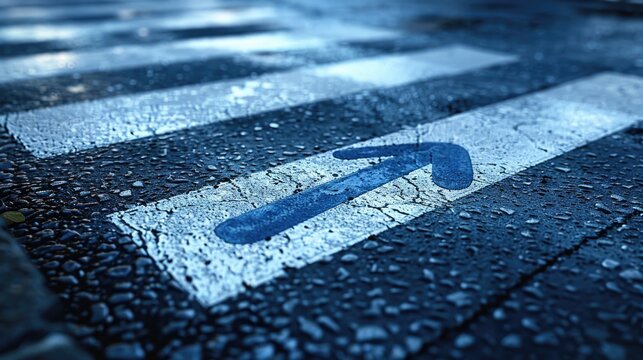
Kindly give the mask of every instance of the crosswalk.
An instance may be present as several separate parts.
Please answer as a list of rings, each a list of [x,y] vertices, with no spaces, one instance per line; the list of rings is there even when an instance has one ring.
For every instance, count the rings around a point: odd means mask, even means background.
[[[281,31],[266,33],[210,38],[193,39],[149,45],[126,45],[102,49],[68,52],[48,53],[0,60],[0,83],[14,82],[23,80],[72,74],[76,73],[120,70],[133,67],[160,64],[167,64],[204,59],[233,54],[255,52],[273,52],[325,46],[336,42],[381,39],[394,37],[396,32],[334,23],[325,25],[315,34],[311,34],[304,29],[290,32]]]
[[[156,13],[166,11],[193,10],[201,10],[216,7],[221,7],[225,4],[219,1],[196,1],[192,0],[180,1],[160,1],[138,0],[134,2],[120,3],[86,4],[65,4],[57,6],[54,4],[48,3],[46,7],[38,6],[15,6],[5,9],[0,9],[0,18],[7,20],[22,20],[26,21],[43,20],[55,20],[60,18],[81,17],[88,17],[104,15],[112,15],[122,18],[128,18],[134,16],[139,13],[148,12]]]
[[[643,78],[607,73],[576,81],[554,89],[537,93],[360,143],[354,147],[376,146],[434,141],[458,144],[470,152],[474,170],[474,183],[464,190],[443,190],[433,183],[429,166],[418,170],[303,222],[263,242],[241,246],[227,243],[215,235],[215,228],[224,221],[305,189],[313,187],[372,165],[370,158],[347,162],[333,157],[331,151],[225,183],[114,214],[110,217],[124,232],[130,235],[207,307],[244,290],[244,284],[255,286],[282,274],[284,267],[302,267],[387,229],[403,224],[418,216],[482,189],[518,172],[636,123],[643,103],[638,95],[643,91]]]
[[[361,59],[264,75],[256,78],[242,79],[165,90],[43,109],[8,115],[5,120],[9,131],[35,155],[41,157],[48,157],[150,136],[163,134],[197,126],[241,117],[379,88],[398,86],[438,76],[452,75],[484,67],[506,63],[515,60],[513,56],[462,46],[461,45],[404,54]],[[251,42],[262,47],[266,42]],[[288,48],[293,43],[286,41]]]
[[[503,102],[361,142],[347,149],[427,143],[454,144],[469,152],[474,180],[463,189],[446,189],[435,184],[434,165],[427,165],[292,224],[263,241],[255,239],[249,244],[222,239],[216,231],[225,223],[279,201],[386,161],[386,157],[345,160],[337,157],[334,150],[239,177],[227,182],[109,214],[106,218],[127,235],[204,306],[211,306],[282,275],[286,267],[301,268],[386,230],[390,230],[529,168],[632,125],[641,118],[643,79],[632,75],[601,73]],[[517,55],[471,45],[455,43],[418,50],[391,53],[293,69],[237,79],[177,87],[10,113],[0,118],[0,124],[35,158],[59,157],[191,129],[197,131],[217,122],[229,122],[275,111],[385,89],[475,72],[492,67],[506,66],[522,61]],[[192,62],[223,57],[324,48],[355,41],[380,41],[405,37],[401,31],[315,18],[264,6],[224,8],[220,2],[170,2],[156,3],[143,1],[132,6],[141,11],[201,10],[196,13],[159,14],[152,18],[130,18],[121,5],[40,8],[2,9],[0,15],[13,20],[48,20],[66,17],[115,14],[126,19],[104,21],[93,27],[80,24],[9,25],[0,27],[0,44],[24,41],[69,41],[70,45],[96,40],[109,33],[147,29],[175,30],[203,26],[235,26],[264,23],[277,29],[259,33],[168,41],[152,44],[131,44],[6,58],[0,60],[0,83],[12,84],[99,72],[114,73],[131,68]]]
[[[292,19],[293,15],[285,11],[277,11],[273,8],[255,6],[240,8],[205,10],[181,12],[177,14],[170,14],[160,15],[150,19],[146,18],[127,20],[113,20],[96,23],[72,22],[12,25],[0,26],[0,44],[25,43],[47,41],[68,41],[74,44],[91,42],[99,40],[103,37],[128,31],[133,32],[168,30],[174,31],[178,30],[203,27],[225,26],[229,27],[270,21],[276,26]]]

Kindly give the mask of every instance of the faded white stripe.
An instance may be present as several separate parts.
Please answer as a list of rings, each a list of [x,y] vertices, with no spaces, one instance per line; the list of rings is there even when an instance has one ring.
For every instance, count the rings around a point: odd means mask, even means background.
[[[312,32],[301,28],[291,32],[277,32],[185,40],[149,45],[128,45],[95,50],[60,52],[11,58],[0,61],[0,83],[24,80],[43,77],[97,71],[112,71],[139,66],[201,60],[215,57],[249,52],[272,51],[282,51],[298,49],[323,47],[338,41],[355,41],[391,38],[397,36],[398,32],[336,23],[328,23]]]
[[[28,6],[18,6],[4,9],[0,9],[0,16],[5,19],[20,20],[43,20],[61,17],[72,17],[109,15],[113,14],[123,18],[131,17],[138,12],[156,12],[176,10],[179,11],[205,9],[224,6],[220,1],[199,1],[186,0],[182,1],[164,2],[153,1],[118,3],[92,4],[72,4],[61,6],[36,5]]]
[[[81,42],[85,43],[93,41],[99,41],[106,35],[110,33],[128,31],[137,31],[141,29],[156,30],[176,30],[212,26],[239,26],[268,20],[283,23],[280,19],[291,17],[291,14],[282,10],[278,12],[274,8],[266,7],[249,7],[247,8],[207,10],[168,15],[127,21],[121,20],[107,21],[92,23],[72,23],[16,25],[0,27],[0,43],[73,40],[70,44]]]
[[[225,183],[110,215],[111,220],[140,245],[187,290],[206,306],[243,291],[245,285],[256,286],[283,273],[283,267],[302,267],[387,229],[401,224],[497,182],[530,167],[632,125],[643,116],[643,79],[639,77],[606,73],[577,81],[549,90],[504,102],[357,144],[355,147],[405,143],[419,141],[456,143],[469,151],[474,167],[474,183],[465,190],[447,191],[432,184],[430,166],[411,173],[283,232],[270,240],[249,245],[232,245],[224,242],[214,234],[215,227],[225,220],[310,187],[326,182],[368,166],[372,159],[350,161],[334,159],[331,151]]]
[[[6,117],[7,129],[36,156],[46,157],[167,133],[188,128],[337,97],[361,91],[401,85],[438,76],[450,75],[514,61],[516,57],[463,46],[451,46],[406,54],[375,57],[264,75],[256,78],[235,80],[118,97],[12,114]],[[244,46],[255,48],[254,41]],[[243,44],[237,43],[236,48],[243,48]]]

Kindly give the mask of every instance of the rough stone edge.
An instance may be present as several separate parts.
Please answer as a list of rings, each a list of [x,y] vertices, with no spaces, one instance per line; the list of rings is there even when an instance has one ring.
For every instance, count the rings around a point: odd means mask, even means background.
[[[34,266],[20,245],[3,230],[4,224],[0,219],[0,360],[53,359],[86,360],[91,358],[89,354],[80,348],[73,338],[67,334],[64,323],[60,321],[61,308],[57,298],[46,288],[44,278]]]

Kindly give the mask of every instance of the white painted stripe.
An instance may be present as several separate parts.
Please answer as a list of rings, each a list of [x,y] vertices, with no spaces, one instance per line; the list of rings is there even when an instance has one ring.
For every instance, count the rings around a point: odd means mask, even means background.
[[[245,285],[256,286],[283,273],[283,267],[302,267],[387,229],[399,225],[537,164],[632,125],[643,116],[643,78],[633,76],[605,73],[569,83],[553,89],[507,101],[360,143],[356,147],[423,142],[450,142],[464,147],[470,154],[474,170],[474,181],[468,189],[453,191],[443,190],[432,183],[430,166],[416,171],[336,207],[277,235],[270,240],[247,245],[234,245],[224,242],[214,234],[215,227],[228,219],[295,193],[369,166],[373,159],[347,161],[334,158],[331,151],[224,183],[110,215],[110,219],[139,245],[204,305],[208,306],[243,291]]]
[[[516,57],[463,46],[451,46],[425,51],[355,60],[309,68],[269,74],[255,78],[205,84],[86,102],[6,115],[7,129],[37,157],[47,157],[171,132],[188,128],[332,98],[381,87],[391,87],[440,76],[450,75],[514,61]],[[247,46],[255,48],[253,43]],[[236,44],[238,48],[244,45]]]
[[[52,4],[50,1],[44,0],[0,0],[0,8],[9,7],[14,7],[18,6],[23,7],[53,6],[69,6],[74,5],[74,1],[64,1],[61,3]],[[125,2],[128,0],[106,0],[102,1],[95,1],[95,3],[110,3]]]
[[[397,32],[366,27],[334,23],[329,23],[312,32],[301,29],[290,32],[278,32],[185,40],[149,45],[128,45],[95,50],[50,53],[11,58],[0,61],[0,83],[10,82],[50,76],[96,71],[111,71],[140,66],[158,64],[167,64],[185,61],[196,61],[214,57],[248,52],[271,51],[283,51],[297,49],[322,47],[338,41],[353,41],[391,38],[397,36]]]
[[[19,42],[54,41],[62,41],[67,40],[71,43],[98,41],[107,34],[117,32],[130,31],[134,32],[140,29],[163,30],[176,30],[212,26],[240,26],[269,20],[281,23],[293,15],[283,10],[278,11],[270,7],[245,7],[245,8],[205,10],[160,16],[151,19],[146,18],[127,21],[121,20],[106,21],[93,23],[84,22],[66,23],[18,25],[0,27],[0,44]]]
[[[128,18],[139,12],[149,12],[197,10],[224,6],[220,1],[199,1],[185,0],[183,1],[162,2],[154,1],[119,3],[89,4],[85,4],[58,6],[20,6],[4,9],[0,9],[0,15],[3,19],[22,20],[41,20],[65,17],[97,16],[114,14],[122,18]]]
[[[85,2],[74,0],[64,0],[59,2],[53,3],[47,0],[0,0],[0,7],[11,7],[20,6],[37,7],[41,6],[50,7],[56,7],[61,6],[66,7],[70,6],[86,4]],[[131,0],[95,0],[90,3],[98,4],[115,3],[131,3]]]

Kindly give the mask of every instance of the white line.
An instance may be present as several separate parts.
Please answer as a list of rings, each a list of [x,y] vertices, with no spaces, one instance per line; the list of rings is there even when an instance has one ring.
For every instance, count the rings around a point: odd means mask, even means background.
[[[95,50],[50,53],[12,58],[0,61],[0,83],[25,80],[43,77],[95,71],[111,71],[140,66],[158,64],[169,64],[184,61],[196,61],[214,57],[241,53],[265,51],[283,51],[297,49],[322,47],[338,41],[353,41],[391,38],[397,36],[398,32],[336,23],[328,23],[313,32],[300,29],[290,32],[277,32],[185,40],[149,45],[128,45]]]
[[[37,157],[47,157],[171,132],[188,128],[332,98],[381,87],[391,87],[440,76],[450,75],[514,61],[516,57],[463,46],[451,46],[406,54],[376,57],[264,75],[259,77],[192,86],[67,105],[6,115],[7,129]],[[247,46],[255,47],[254,41]]]
[[[131,235],[136,243],[145,247],[150,255],[206,307],[244,291],[244,284],[256,286],[283,273],[283,267],[302,267],[387,229],[399,225],[537,164],[632,125],[643,116],[643,78],[632,76],[606,73],[580,80],[549,90],[504,102],[360,143],[356,147],[422,142],[450,142],[464,147],[470,154],[474,169],[474,183],[466,190],[450,191],[439,188],[432,183],[430,166],[416,171],[336,207],[264,241],[248,245],[234,245],[224,242],[214,234],[215,227],[228,219],[295,193],[369,166],[373,159],[345,161],[334,158],[330,152],[314,156],[221,184],[113,214],[109,217],[122,231]]]
[[[72,6],[76,4],[72,1],[65,1],[61,3],[52,4],[51,2],[44,0],[0,0],[0,8],[11,7],[18,7],[16,6],[24,7],[61,6]],[[95,3],[108,3],[127,2],[127,0],[111,0],[107,1],[95,1]]]
[[[206,9],[216,7],[220,7],[224,5],[219,1],[198,1],[184,0],[186,1],[166,2],[140,2],[124,3],[87,4],[69,5],[53,7],[47,6],[22,6],[0,9],[0,15],[3,19],[22,20],[40,20],[74,16],[76,17],[85,16],[96,16],[113,14],[123,18],[131,17],[140,11],[152,12],[169,11],[173,10],[180,11]]]
[[[277,12],[275,8],[265,7],[246,7],[248,8],[205,10],[160,16],[151,19],[145,18],[128,21],[118,20],[93,23],[72,23],[17,25],[0,27],[0,44],[20,42],[55,41],[67,41],[71,44],[81,43],[89,43],[99,41],[107,34],[116,32],[129,31],[133,32],[141,29],[154,30],[176,30],[210,26],[234,26],[245,25],[268,20],[275,21],[292,16],[284,11]]]
[[[127,3],[135,3],[131,0],[105,0],[93,1],[89,4],[77,1],[71,0],[64,0],[60,2],[52,3],[51,1],[43,0],[0,0],[0,7],[44,7],[71,7],[79,5],[104,4]],[[144,0],[141,2],[145,2],[148,0]]]

